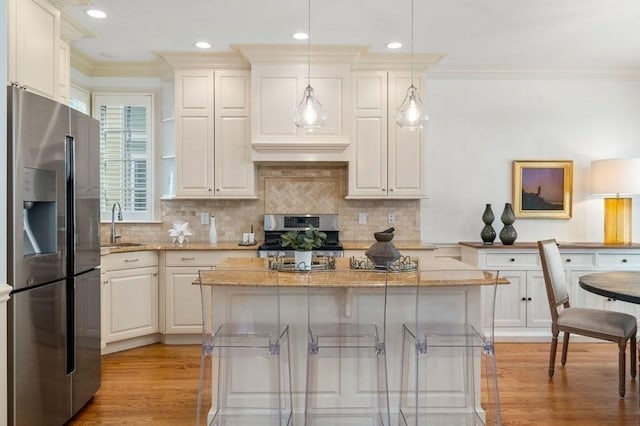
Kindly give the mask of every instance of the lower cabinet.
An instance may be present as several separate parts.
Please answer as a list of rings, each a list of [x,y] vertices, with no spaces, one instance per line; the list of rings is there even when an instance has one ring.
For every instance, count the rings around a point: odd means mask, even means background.
[[[504,341],[546,341],[551,335],[551,320],[543,273],[541,269],[536,243],[517,243],[509,247],[498,244],[494,246],[484,246],[480,243],[461,243],[461,260],[479,268],[500,270],[500,275],[510,280],[510,285],[498,286],[495,316],[495,338]],[[613,270],[640,270],[640,249],[629,247],[615,247],[597,246],[593,244],[565,243],[565,247],[559,245],[572,307],[583,307],[621,311],[640,316],[640,309],[637,305],[609,299],[583,290],[579,285],[579,279],[582,275]],[[484,314],[485,324],[490,313],[485,310]],[[489,295],[486,288],[482,298],[486,299]]]
[[[102,257],[101,278],[102,339],[103,347],[107,344],[124,340],[158,333],[159,329],[158,316],[158,262],[157,253],[152,251],[110,254]]]
[[[202,330],[202,315],[200,287],[192,283],[197,280],[199,271],[213,268],[216,264],[220,263],[230,256],[239,257],[255,257],[256,253],[252,251],[231,251],[193,250],[178,250],[174,251],[165,251],[160,257],[164,256],[163,281],[164,291],[161,291],[164,300],[160,302],[164,316],[161,332],[166,335],[179,334],[200,334]],[[205,314],[210,315],[210,290],[205,287]]]

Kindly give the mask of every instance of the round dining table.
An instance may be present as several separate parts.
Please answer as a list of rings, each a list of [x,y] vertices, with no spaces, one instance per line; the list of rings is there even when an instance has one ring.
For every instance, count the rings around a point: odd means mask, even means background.
[[[606,297],[631,303],[640,304],[640,271],[615,271],[613,272],[603,272],[584,275],[579,278],[579,283],[580,287],[590,292]]]

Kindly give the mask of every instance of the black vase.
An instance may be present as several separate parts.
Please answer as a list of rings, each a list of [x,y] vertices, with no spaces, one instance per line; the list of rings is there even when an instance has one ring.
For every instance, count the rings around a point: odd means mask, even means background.
[[[485,245],[492,245],[496,237],[496,232],[491,225],[494,221],[495,217],[491,208],[491,204],[486,204],[484,212],[482,216],[482,220],[485,225],[482,230],[480,235],[482,240]]]
[[[501,216],[501,220],[504,226],[500,232],[499,237],[501,241],[504,245],[513,245],[517,237],[517,233],[513,225],[516,219],[511,203],[505,203],[505,207]]]

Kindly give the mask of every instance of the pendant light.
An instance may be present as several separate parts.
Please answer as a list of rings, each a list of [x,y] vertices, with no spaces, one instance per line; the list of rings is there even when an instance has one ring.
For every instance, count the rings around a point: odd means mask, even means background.
[[[294,116],[295,125],[307,132],[311,132],[324,126],[326,122],[326,116],[322,109],[322,107],[315,94],[314,90],[310,84],[310,51],[311,29],[311,0],[308,0],[308,27],[307,50],[307,85],[304,91],[302,99],[296,108]]]
[[[411,130],[417,130],[422,129],[424,125],[429,119],[424,104],[420,98],[419,91],[414,84],[414,1],[411,0],[411,84],[406,93],[404,100],[397,110],[395,119],[396,123],[399,127]]]

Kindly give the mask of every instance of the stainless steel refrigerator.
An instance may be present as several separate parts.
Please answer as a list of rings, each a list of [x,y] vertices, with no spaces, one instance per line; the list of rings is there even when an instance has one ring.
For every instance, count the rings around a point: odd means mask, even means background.
[[[13,288],[8,307],[8,327],[9,425],[62,425],[90,400],[100,386],[100,336],[99,225],[99,122],[60,103],[10,86],[8,90],[8,180],[7,266],[9,283]]]

